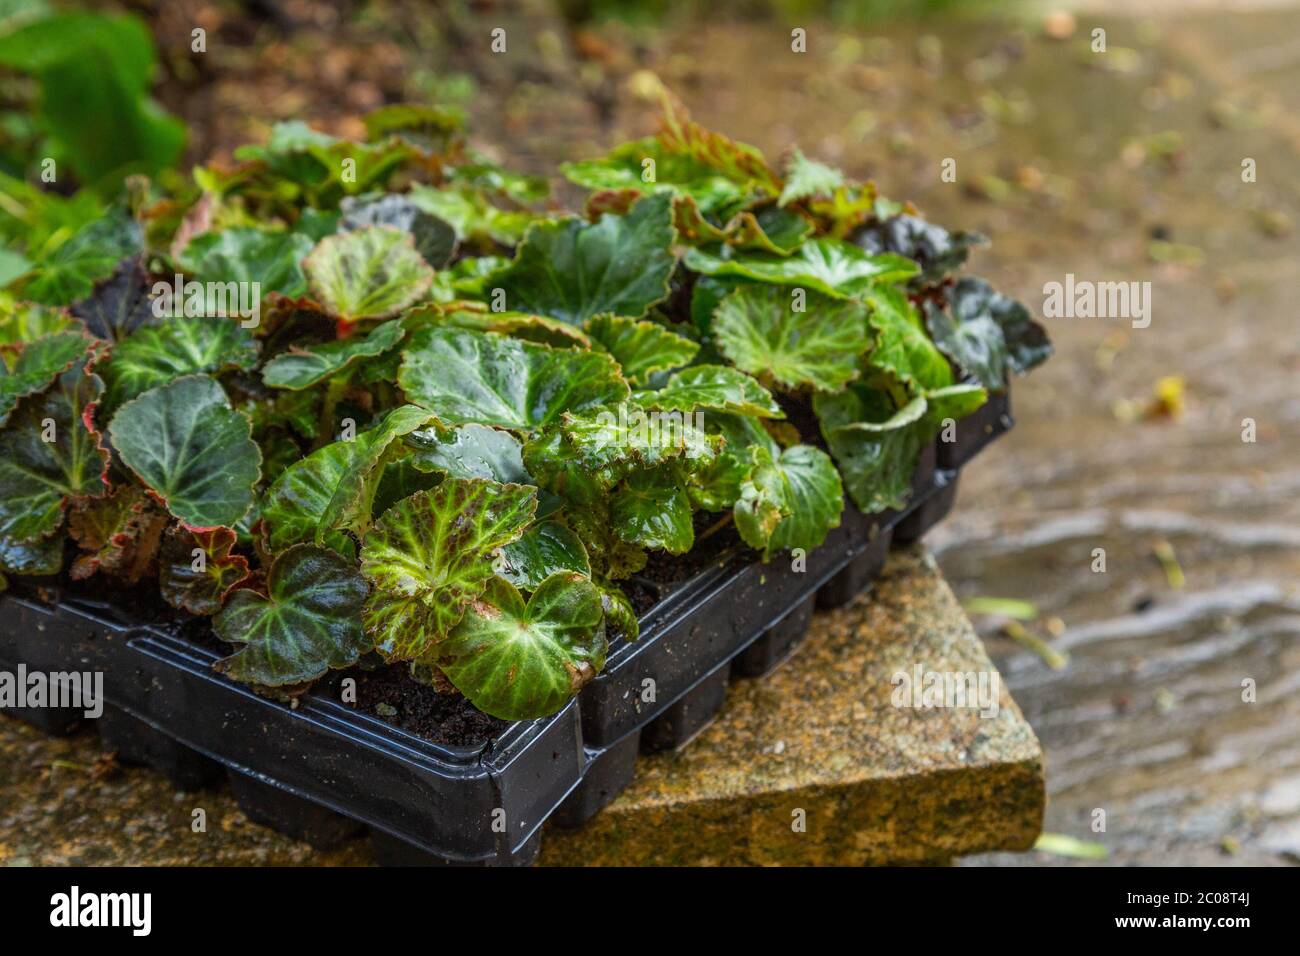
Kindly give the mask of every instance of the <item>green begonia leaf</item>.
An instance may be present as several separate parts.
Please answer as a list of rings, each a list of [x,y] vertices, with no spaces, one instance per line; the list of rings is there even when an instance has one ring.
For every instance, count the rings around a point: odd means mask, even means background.
[[[322,240],[302,263],[313,297],[324,305],[331,315],[348,320],[389,318],[424,299],[433,281],[434,272],[420,255],[410,234],[383,225],[330,236]]]
[[[4,425],[19,399],[42,391],[86,353],[91,340],[77,331],[66,331],[43,336],[24,345],[9,369],[0,360],[0,425]]]
[[[675,263],[671,248],[674,236],[671,205],[668,195],[653,195],[638,201],[625,216],[605,215],[595,224],[574,217],[540,223],[530,229],[511,264],[488,279],[487,285],[504,290],[507,309],[554,317],[579,325],[600,313],[640,318],[650,306],[668,297],[668,280]]]
[[[438,665],[456,687],[480,710],[506,720],[527,720],[555,713],[603,668],[607,651],[600,592],[584,575],[560,571],[543,581],[526,604],[517,588],[502,578],[494,578],[442,645]]]
[[[867,293],[866,299],[870,306],[869,324],[876,334],[876,343],[869,357],[870,366],[889,372],[910,388],[931,389],[942,388],[952,384],[952,372],[947,360],[930,339],[916,311],[902,290],[894,286],[880,286]]]
[[[437,654],[437,647],[493,576],[497,550],[521,536],[533,518],[536,506],[535,488],[480,479],[447,479],[433,488],[404,499],[385,512],[364,539],[361,560],[362,571],[375,587],[365,609],[365,625],[378,650],[391,660],[417,660]]]
[[[453,328],[422,327],[412,334],[397,379],[409,399],[429,409],[444,422],[453,424],[476,423],[525,430],[548,424],[566,411],[578,411],[601,403],[621,401],[630,393],[614,362],[608,355],[572,349],[555,349],[498,335]]]
[[[252,439],[250,421],[232,408],[221,386],[207,375],[190,375],[150,390],[119,408],[109,427],[110,440],[124,463],[161,500],[173,515],[191,527],[234,526],[253,504],[253,489],[259,479],[261,454]]]
[[[88,370],[89,358],[62,373],[49,389],[20,400],[0,433],[0,534],[17,546],[52,534],[58,529],[66,501],[73,496],[99,497],[107,492],[104,475],[110,459],[98,432],[90,430],[87,424],[91,407],[103,390],[102,380]]]
[[[316,534],[316,543],[324,544],[329,541],[331,532],[347,529],[361,535],[369,528],[373,514],[373,505],[386,463],[392,458],[405,452],[405,446],[400,443],[393,445],[397,440],[429,424],[433,417],[429,412],[416,406],[404,405],[391,410],[374,425],[354,438],[350,443],[354,446],[340,472],[332,494],[321,515]]]
[[[300,263],[313,247],[311,238],[301,233],[261,227],[238,227],[203,233],[190,240],[180,255],[180,265],[186,274],[186,279],[222,283],[257,283],[262,298],[275,291],[289,297],[301,296],[306,290],[307,284]]]
[[[534,484],[523,465],[520,441],[508,432],[476,424],[471,424],[452,429],[429,428],[410,433],[405,440],[412,449],[411,462],[423,471],[435,471],[459,478],[484,478],[503,483]]]
[[[17,282],[16,288],[20,295],[35,302],[53,305],[66,305],[91,294],[95,283],[111,275],[121,260],[140,251],[144,242],[140,226],[124,213],[115,211],[107,216],[89,222],[51,252],[37,260],[33,269]]]
[[[699,350],[698,343],[675,333],[655,322],[636,320],[618,316],[600,315],[586,321],[585,330],[598,345],[614,357],[628,381],[635,384],[644,383],[652,373],[681,367],[689,364]]]
[[[873,285],[904,280],[916,274],[917,266],[911,260],[892,254],[872,255],[849,243],[828,237],[807,240],[791,254],[785,257],[722,246],[716,249],[690,248],[684,259],[685,266],[696,272],[713,276],[731,276],[774,285],[801,287],[837,298],[857,297]]]
[[[694,542],[691,506],[688,493],[672,468],[638,470],[627,478],[615,491],[610,504],[612,522],[616,532],[626,542],[654,550],[664,550],[676,555],[689,551]]]
[[[767,418],[783,418],[784,414],[771,394],[755,379],[736,369],[718,365],[698,365],[683,370],[669,377],[662,389],[635,393],[634,400],[643,408],[667,411],[691,412],[701,409]]]
[[[714,314],[713,331],[719,350],[741,370],[764,377],[790,389],[808,386],[820,391],[837,391],[860,374],[858,358],[869,347],[866,308],[854,301],[839,301],[814,294],[807,294],[803,312],[794,311],[789,290],[774,286],[744,285],[724,298]]]
[[[226,642],[243,645],[237,652],[214,663],[214,669],[242,682],[273,687],[298,685],[317,679],[329,670],[351,666],[370,648],[360,620],[367,591],[366,581],[346,560],[331,550],[298,544],[276,557],[267,576],[267,596],[245,588],[232,593],[212,624],[217,635]]]
[[[365,456],[369,450],[369,441],[365,432],[352,441],[337,441],[318,449],[305,458],[290,464],[275,480],[262,496],[261,509],[266,528],[268,546],[274,554],[294,544],[316,541],[322,518],[345,474],[357,458]],[[327,533],[322,538],[322,543],[342,553],[347,553],[346,536],[339,533]]]
[[[590,562],[582,542],[572,530],[557,521],[548,521],[534,525],[520,538],[504,546],[497,567],[498,574],[523,590],[534,590],[551,574],[562,571],[574,572],[589,577],[591,573]]]
[[[165,320],[162,324],[138,328],[117,345],[100,371],[106,385],[103,407],[110,413],[123,403],[156,386],[167,383],[181,376],[202,373],[214,374],[231,369],[250,369],[256,364],[258,357],[257,345],[249,332],[231,318],[182,317]]]
[[[1051,356],[1052,347],[1045,330],[1020,303],[996,292],[984,281],[973,277],[959,279],[949,292],[949,306],[946,310],[931,301],[926,304],[927,323],[936,344],[959,368],[973,376],[987,389],[1000,390],[1006,387],[1006,369],[1022,374]]]
[[[402,324],[399,320],[390,320],[379,325],[366,334],[303,348],[294,348],[271,359],[263,369],[263,381],[267,386],[297,390],[309,388],[338,374],[363,359],[377,356],[395,347],[405,334]]]
[[[840,477],[830,457],[819,449],[806,445],[795,445],[774,456],[768,448],[760,446],[751,449],[752,471],[743,483],[733,510],[737,530],[748,545],[762,551],[766,561],[778,550],[798,548],[810,550],[820,545],[830,530],[839,526],[843,505],[843,490]]]
[[[842,172],[826,165],[807,159],[796,146],[788,168],[784,185],[778,204],[783,207],[793,202],[816,197],[828,197],[846,183]]]
[[[639,622],[633,605],[624,593],[616,585],[594,582],[599,590],[604,614],[607,637],[620,635],[627,640],[636,640],[639,635]]]

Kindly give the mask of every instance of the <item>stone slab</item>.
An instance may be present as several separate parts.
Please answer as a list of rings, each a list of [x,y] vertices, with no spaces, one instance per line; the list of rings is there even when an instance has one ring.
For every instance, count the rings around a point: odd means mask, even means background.
[[[733,682],[719,718],[679,753],[642,755],[631,787],[582,829],[568,831],[550,826],[542,842],[543,865],[868,864],[941,862],[969,852],[1029,849],[1040,830],[1045,800],[1042,752],[1037,738],[1006,691],[968,620],[928,553],[912,549],[894,552],[872,596],[815,618],[809,635],[792,659],[764,679]],[[914,674],[918,664],[923,671],[984,674],[998,690],[996,716],[981,716],[977,708],[922,708],[894,706],[895,674]]]

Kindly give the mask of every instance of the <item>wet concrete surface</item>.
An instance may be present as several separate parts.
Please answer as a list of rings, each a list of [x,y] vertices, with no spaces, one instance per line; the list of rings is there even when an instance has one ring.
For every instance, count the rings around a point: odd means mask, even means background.
[[[1131,18],[1085,13],[1068,40],[1048,40],[1037,28],[958,22],[856,31],[811,25],[808,54],[789,53],[789,24],[685,25],[662,31],[597,30],[514,82],[486,77],[467,103],[482,137],[539,169],[653,128],[651,109],[636,101],[641,69],[655,69],[704,122],[777,155],[797,141],[808,154],[877,180],[884,195],[911,199],[939,223],[984,231],[995,244],[975,255],[971,269],[1040,311],[1044,283],[1065,278],[1152,282],[1153,321],[1142,330],[1121,319],[1048,319],[1059,353],[1013,393],[1018,428],[968,469],[955,513],[929,538],[958,596],[1016,597],[1035,602],[1041,617],[1025,626],[1069,658],[1060,670],[987,624],[989,651],[1047,751],[1049,801],[1046,829],[1105,845],[1109,863],[1183,865],[1300,861],[1300,388],[1300,44],[1300,11],[1282,10]],[[57,805],[61,788],[90,786],[74,771],[47,768],[69,746],[83,766],[95,747],[46,741],[3,721],[4,773],[46,774],[37,783]],[[8,861],[31,857],[15,833],[60,840],[38,820],[45,805],[7,805],[0,827]],[[132,771],[121,799],[158,802],[146,826],[188,825],[163,781]],[[346,127],[351,105],[323,82],[276,107]],[[1183,377],[1185,407],[1158,406],[1152,392],[1168,376]],[[307,859],[291,846],[223,814],[269,844],[267,861]],[[217,112],[236,116],[238,75],[223,77]],[[1061,858],[1035,854],[973,858],[972,863],[1057,863]],[[1154,554],[1165,543],[1186,578],[1178,589]],[[243,138],[246,122],[214,133],[212,147]],[[1107,53],[1092,53],[1088,37],[1098,25],[1107,31]],[[957,182],[940,181],[940,163],[957,159]],[[395,88],[412,87],[413,70],[384,80]],[[1242,161],[1254,159],[1258,180],[1242,182]],[[1106,549],[1106,572],[1092,571],[1096,548]],[[104,860],[133,858],[130,840]],[[1256,441],[1243,441],[1243,419],[1253,419]],[[1256,700],[1243,702],[1243,681],[1254,681]],[[1093,831],[1097,810],[1105,811],[1105,832]]]

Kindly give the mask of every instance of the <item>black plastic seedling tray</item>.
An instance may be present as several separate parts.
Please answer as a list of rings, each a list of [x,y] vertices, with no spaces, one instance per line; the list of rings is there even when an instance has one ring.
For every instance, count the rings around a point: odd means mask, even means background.
[[[798,570],[787,556],[764,564],[739,547],[726,551],[686,581],[665,591],[641,619],[641,637],[631,642],[614,638],[604,671],[556,716],[512,724],[481,747],[451,747],[434,743],[338,701],[328,689],[314,689],[291,706],[265,697],[211,670],[220,646],[192,627],[143,623],[113,605],[68,595],[12,593],[0,600],[0,669],[103,671],[107,706],[98,723],[102,737],[124,762],[152,765],[184,790],[208,786],[225,775],[248,817],[319,845],[330,845],[368,828],[377,858],[385,863],[528,864],[537,856],[542,822],[579,825],[616,797],[633,777],[638,752],[682,747],[716,715],[731,678],[762,676],[795,651],[816,608],[835,608],[850,601],[876,578],[892,543],[915,541],[947,513],[957,492],[957,469],[1012,423],[1004,395],[992,411],[978,413],[953,443],[937,442],[923,457],[914,476],[914,492],[905,511],[866,516],[847,506],[840,525]],[[6,710],[50,733],[67,733],[82,723],[79,711]]]

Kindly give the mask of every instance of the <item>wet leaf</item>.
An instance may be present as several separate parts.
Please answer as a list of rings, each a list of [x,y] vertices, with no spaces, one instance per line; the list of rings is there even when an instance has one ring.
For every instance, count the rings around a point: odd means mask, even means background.
[[[300,263],[313,247],[312,239],[304,234],[278,229],[255,227],[237,227],[198,235],[189,242],[181,254],[179,263],[187,279],[206,282],[259,284],[260,295],[264,297],[273,292],[280,293],[291,298],[303,295],[308,287]],[[218,310],[204,307],[204,314],[212,314]],[[235,311],[227,304],[227,313]]]
[[[451,328],[421,328],[411,335],[397,379],[409,399],[427,408],[447,424],[475,423],[525,430],[548,424],[566,411],[578,411],[598,404],[625,399],[630,392],[615,363],[608,355],[571,349],[555,349],[498,335]]]
[[[365,608],[365,625],[378,650],[391,660],[417,660],[437,652],[437,646],[462,617],[467,604],[479,595],[493,575],[496,551],[521,536],[533,518],[536,506],[536,490],[530,487],[478,479],[448,478],[435,487],[402,500],[387,511],[364,538],[361,559],[362,572],[375,586]]]
[[[4,424],[20,399],[42,391],[86,353],[90,341],[79,331],[66,331],[43,336],[23,345],[10,369],[0,360],[0,427]]]
[[[783,418],[784,414],[770,392],[749,375],[730,367],[717,365],[696,365],[669,376],[662,389],[634,393],[633,399],[643,408],[690,413],[698,409],[768,418]]]
[[[806,445],[796,445],[776,455],[762,445],[751,450],[752,470],[742,484],[733,512],[737,529],[747,544],[763,552],[765,561],[778,551],[796,548],[810,550],[820,545],[830,530],[839,526],[844,502],[840,477],[830,457],[819,449]]]
[[[692,511],[688,494],[677,474],[670,468],[642,469],[633,473],[615,490],[610,503],[611,517],[615,531],[626,542],[653,550],[664,550],[676,555],[689,551],[694,542]]]
[[[599,590],[584,576],[561,571],[545,579],[526,604],[517,588],[501,578],[494,578],[440,648],[439,666],[456,687],[479,709],[507,721],[533,719],[555,713],[603,668],[608,647],[602,624],[603,612]]]
[[[100,372],[107,386],[102,408],[109,415],[125,402],[156,386],[168,383],[179,377],[199,373],[215,374],[232,369],[251,369],[258,360],[257,346],[250,333],[234,320],[220,317],[177,317],[159,324],[141,327],[129,335],[114,348],[107,363],[102,364]]]
[[[601,313],[638,318],[652,305],[666,298],[675,259],[670,249],[674,236],[670,198],[662,194],[640,199],[626,216],[605,215],[593,225],[575,217],[539,223],[530,229],[510,265],[488,279],[489,286],[504,290],[506,306],[512,310],[554,317],[578,325]]]
[[[405,333],[400,320],[391,320],[377,326],[368,333],[318,345],[295,347],[272,358],[262,370],[263,382],[270,387],[300,390],[312,387],[354,366],[361,360],[378,356],[395,347],[401,340]]]
[[[208,375],[190,375],[152,389],[119,408],[109,427],[110,438],[123,463],[160,499],[172,514],[191,527],[206,528],[235,525],[253,504],[253,489],[259,479],[261,454],[252,439],[249,419],[231,408],[223,389]]]
[[[217,528],[209,531],[193,532],[177,526],[167,531],[159,557],[159,585],[162,596],[172,606],[194,615],[214,615],[220,610],[227,593],[250,576],[248,561],[241,555],[231,553],[238,536],[231,528]]]
[[[103,477],[110,458],[98,432],[87,429],[88,412],[103,390],[102,380],[88,370],[88,362],[83,360],[61,374],[48,390],[20,400],[0,433],[0,534],[17,546],[53,534],[60,526],[65,502],[72,496],[99,497],[108,491]]]
[[[215,634],[226,642],[243,646],[233,654],[214,663],[214,669],[242,682],[272,687],[293,686],[317,679],[329,670],[351,666],[370,647],[360,621],[367,590],[365,579],[344,559],[331,550],[298,544],[276,557],[268,574],[266,596],[246,588],[233,592],[213,623]]]
[[[521,537],[503,547],[497,569],[499,575],[525,591],[534,590],[551,574],[563,571],[571,572],[591,577],[590,563],[582,542],[572,530],[557,521],[547,521],[533,526]]]

